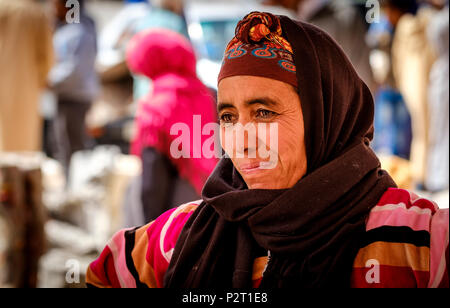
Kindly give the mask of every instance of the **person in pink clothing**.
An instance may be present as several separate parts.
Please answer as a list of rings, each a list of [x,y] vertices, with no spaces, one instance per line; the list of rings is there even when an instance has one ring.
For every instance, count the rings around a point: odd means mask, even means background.
[[[170,30],[162,29],[154,29],[137,34],[131,41],[127,53],[127,61],[130,69],[134,74],[146,76],[152,80],[152,90],[140,101],[136,117],[136,124],[137,132],[132,143],[131,152],[142,158],[143,168],[141,197],[143,204],[146,222],[156,218],[164,212],[179,204],[199,197],[203,186],[218,160],[215,156],[208,158],[197,153],[199,141],[201,146],[209,139],[215,136],[212,130],[209,135],[194,135],[194,126],[202,126],[208,123],[217,123],[217,118],[214,99],[209,91],[198,78],[196,72],[196,57],[192,46],[186,38]],[[173,146],[178,140],[183,152],[178,156],[178,148]],[[189,134],[179,133],[178,127],[186,129]]]

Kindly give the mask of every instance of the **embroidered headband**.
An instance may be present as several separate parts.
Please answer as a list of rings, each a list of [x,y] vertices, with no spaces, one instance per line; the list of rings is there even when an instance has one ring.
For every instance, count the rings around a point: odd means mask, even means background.
[[[221,70],[218,78],[218,82],[227,77],[242,75],[246,75],[264,77],[273,79],[288,83],[297,88],[298,85],[292,47],[288,41],[282,36],[282,30],[279,18],[269,13],[252,12],[239,22],[236,28],[235,36],[229,43],[225,51]]]

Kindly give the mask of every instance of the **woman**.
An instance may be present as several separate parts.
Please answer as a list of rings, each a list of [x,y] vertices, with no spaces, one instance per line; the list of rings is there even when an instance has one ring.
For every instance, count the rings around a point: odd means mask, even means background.
[[[380,163],[369,146],[373,130],[373,101],[367,86],[361,81],[342,51],[329,36],[314,26],[293,21],[286,17],[254,12],[248,15],[238,25],[235,38],[228,45],[219,79],[219,117],[221,121],[222,144],[230,158],[223,158],[204,186],[203,200],[187,204],[166,213],[144,227],[117,233],[96,261],[90,265],[87,275],[88,286],[139,287],[328,287],[332,286],[373,287],[418,287],[449,285],[445,267],[445,253],[448,249],[448,211],[439,211],[435,204],[406,191],[398,189],[388,174],[380,168]],[[267,159],[250,157],[256,146],[245,141],[244,157],[234,154],[239,149],[225,146],[230,135],[226,131],[247,123],[278,124],[278,149],[270,147],[277,155],[276,163],[266,170]],[[257,139],[267,150],[267,131]]]
[[[142,158],[143,165],[142,188],[141,198],[144,210],[145,222],[155,219],[166,211],[180,204],[199,197],[204,184],[217,163],[216,157],[206,158],[195,156],[191,147],[189,153],[178,159],[173,158],[171,146],[179,139],[184,140],[185,136],[178,137],[179,132],[171,130],[174,124],[181,123],[193,131],[193,115],[199,115],[203,123],[217,122],[217,116],[215,110],[215,103],[209,91],[196,76],[196,60],[193,48],[187,39],[173,31],[160,28],[142,32],[134,37],[131,42],[127,54],[127,61],[130,68],[134,73],[150,78],[153,82],[153,89],[140,102],[136,120],[137,132],[132,145],[132,153]],[[205,135],[199,140],[203,143],[209,136]],[[185,144],[190,144],[190,140],[186,140]]]

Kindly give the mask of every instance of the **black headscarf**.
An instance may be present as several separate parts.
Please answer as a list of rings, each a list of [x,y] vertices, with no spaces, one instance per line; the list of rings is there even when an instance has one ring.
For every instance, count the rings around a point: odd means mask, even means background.
[[[279,16],[285,36],[293,48],[305,129],[305,141],[308,163],[308,172],[293,188],[281,190],[252,190],[248,188],[228,157],[222,159],[205,185],[203,192],[203,202],[190,218],[181,233],[165,278],[165,287],[212,287],[219,288],[236,287],[243,288],[252,286],[253,260],[270,250],[270,256],[260,287],[310,287],[349,286],[353,262],[359,249],[359,241],[365,230],[365,222],[370,211],[388,188],[396,186],[390,176],[380,168],[380,162],[369,146],[373,136],[373,120],[374,106],[370,91],[358,76],[340,47],[325,33],[316,27]]]

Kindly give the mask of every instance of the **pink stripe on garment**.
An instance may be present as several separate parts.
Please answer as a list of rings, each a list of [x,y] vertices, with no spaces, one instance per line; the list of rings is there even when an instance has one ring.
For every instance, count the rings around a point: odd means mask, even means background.
[[[125,249],[126,247],[125,242],[125,238],[124,233],[131,229],[126,229],[118,232],[114,235],[108,244],[108,246],[112,253],[114,262],[114,265],[118,279],[122,288],[136,288],[136,282],[134,278],[128,269],[126,262],[126,253]]]
[[[430,254],[430,279],[428,287],[434,288],[439,286],[444,277],[447,273],[447,266],[446,253],[448,248],[449,240],[449,209],[444,209],[438,211],[433,217],[431,224],[431,231]]]
[[[421,231],[423,230],[429,232],[430,227],[431,213],[430,209],[423,209],[416,207],[406,208],[405,204],[401,203],[399,204],[385,205],[381,207],[375,207],[370,214],[366,226],[367,231],[384,226],[389,226],[400,227],[405,226],[410,228],[415,231]]]

